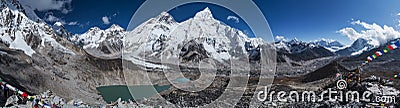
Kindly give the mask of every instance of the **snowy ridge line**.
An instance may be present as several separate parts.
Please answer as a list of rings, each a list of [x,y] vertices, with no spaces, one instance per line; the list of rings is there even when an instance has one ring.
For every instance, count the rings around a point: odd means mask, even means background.
[[[49,42],[51,46],[63,52],[64,53],[73,55],[74,53],[57,42],[52,36],[56,36],[55,35],[52,29],[46,24],[42,22],[38,23],[31,20],[18,10],[13,10],[7,7],[5,7],[5,8],[1,10],[0,17],[0,22],[3,22],[0,26],[0,32],[2,32],[1,37],[1,41],[9,45],[9,48],[22,50],[27,55],[31,57],[36,51],[33,49],[44,47],[46,47],[45,42]],[[40,45],[42,46],[37,46],[34,48],[32,48],[32,44],[36,43],[34,42],[41,42]],[[8,15],[14,15],[13,19],[9,19]]]

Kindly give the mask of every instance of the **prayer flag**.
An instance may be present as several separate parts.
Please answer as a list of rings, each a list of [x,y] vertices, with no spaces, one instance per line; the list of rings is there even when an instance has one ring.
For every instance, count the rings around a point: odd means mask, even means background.
[[[398,40],[396,43],[395,41],[395,45],[398,47],[400,47],[400,42]]]
[[[382,52],[378,51],[374,53],[376,54],[375,55],[379,56],[378,57],[382,55]]]
[[[373,60],[371,56],[367,57],[368,62],[369,61],[372,61]]]

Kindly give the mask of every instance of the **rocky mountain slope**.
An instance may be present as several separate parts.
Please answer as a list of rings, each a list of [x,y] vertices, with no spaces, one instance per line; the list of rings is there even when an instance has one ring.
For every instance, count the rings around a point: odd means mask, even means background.
[[[296,39],[288,40],[290,41],[285,40],[281,40],[277,42],[275,42],[275,46],[277,50],[277,69],[276,76],[294,76],[308,73],[314,71],[319,68],[325,65],[335,58],[335,53],[332,52],[326,48],[320,45],[314,43],[301,41]]]
[[[103,59],[94,57],[78,47],[57,33],[52,27],[41,21],[37,22],[26,16],[25,17],[24,8],[17,5],[18,9],[12,6],[19,3],[9,0],[2,0],[2,6],[0,14],[0,77],[7,82],[12,82],[12,85],[21,90],[25,90],[31,93],[40,93],[47,90],[51,90],[63,97],[67,99],[72,99],[76,98],[85,100],[90,103],[102,102],[102,98],[97,94],[96,87],[106,85],[124,84],[124,80],[122,72],[121,63],[121,59]],[[11,6],[10,3],[16,3]]]

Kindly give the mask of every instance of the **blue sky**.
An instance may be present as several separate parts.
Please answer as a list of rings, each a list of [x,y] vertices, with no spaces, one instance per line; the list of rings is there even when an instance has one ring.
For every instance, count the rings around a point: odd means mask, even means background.
[[[117,24],[124,28],[127,26],[132,16],[137,8],[141,5],[143,1],[139,0],[118,0],[118,2],[111,0],[73,0],[70,2],[71,10],[70,12],[66,14],[61,12],[60,10],[56,10],[36,11],[39,17],[43,19],[48,19],[50,14],[58,18],[67,23],[74,22],[78,23],[75,25],[71,25],[65,24],[65,27],[71,32],[76,34],[80,34],[86,32],[90,28],[95,26],[104,29],[109,27],[113,24]],[[104,24],[102,18],[106,16],[109,20],[110,24]],[[48,23],[52,24],[56,21],[47,21]]]
[[[368,23],[376,23],[380,25],[386,25],[396,27],[399,17],[397,15],[400,11],[400,0],[387,0],[383,1],[375,0],[255,0],[259,7],[261,8],[268,20],[274,35],[282,35],[291,38],[296,37],[302,40],[313,40],[321,38],[333,39],[338,40],[343,43],[350,43],[351,41],[345,36],[340,35],[337,31],[345,27],[352,27],[356,29],[363,29],[362,27],[351,25],[352,19],[364,21]]]
[[[264,15],[267,19],[274,36],[284,36],[290,39],[296,37],[301,40],[308,41],[324,38],[329,39],[334,39],[349,45],[353,41],[346,36],[341,35],[338,31],[346,27],[350,27],[358,31],[365,30],[366,28],[356,24],[351,23],[358,20],[372,25],[374,23],[381,26],[386,25],[399,31],[399,21],[400,17],[396,14],[400,13],[400,0],[388,0],[384,1],[374,0],[253,0],[262,11]],[[67,29],[73,33],[79,34],[86,31],[93,26],[97,26],[103,29],[107,28],[113,24],[117,24],[126,29],[130,20],[135,11],[143,2],[142,0],[120,0],[116,1],[108,0],[72,0],[60,8],[67,8],[69,12],[63,12],[62,9],[44,10],[36,11],[42,19],[48,19],[47,22],[51,24],[57,21],[63,21]],[[252,35],[249,29],[246,25],[240,18],[238,22],[232,19],[227,19],[228,16],[238,16],[222,7],[208,4],[190,4],[181,6],[170,11],[171,15],[179,22],[194,16],[196,12],[208,7],[211,9],[215,18],[231,26],[247,32]],[[109,23],[103,21],[104,17]]]

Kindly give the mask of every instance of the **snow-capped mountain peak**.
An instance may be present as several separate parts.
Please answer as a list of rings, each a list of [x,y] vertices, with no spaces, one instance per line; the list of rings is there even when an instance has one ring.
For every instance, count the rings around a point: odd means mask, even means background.
[[[312,41],[314,42],[309,42],[323,47],[324,47],[332,52],[335,52],[339,50],[344,48],[345,46],[338,41],[332,39],[328,39],[322,38],[323,39]]]
[[[358,39],[354,41],[351,45],[343,49],[337,51],[336,53],[340,55],[358,55],[366,51],[368,51],[374,48],[375,48],[375,46],[371,44],[370,44],[369,40],[367,40],[363,38],[358,38]]]
[[[277,36],[276,39],[277,40],[275,43],[276,48],[279,49],[284,50],[290,53],[297,53],[302,51],[302,49],[307,48],[322,47],[330,51],[331,52],[336,52],[336,51],[344,48],[344,45],[342,44],[338,41],[331,39],[327,39],[323,38],[319,40],[316,40],[309,42],[302,41],[296,38],[296,37],[290,40],[289,40],[282,36]]]
[[[116,24],[114,24],[107,29],[104,31],[124,31],[125,29]]]
[[[54,22],[53,28],[54,32],[58,35],[64,37],[70,37],[72,34],[66,30],[66,29],[62,23],[60,22],[56,22],[55,24]]]
[[[95,33],[101,30],[99,27],[93,27],[89,29],[86,33]]]
[[[295,44],[300,42],[302,41],[299,41],[296,37],[294,38],[290,41],[291,44]]]
[[[54,26],[60,26],[60,27],[64,25],[60,22],[56,22],[55,24],[54,22]]]
[[[0,40],[8,46],[9,48],[22,50],[27,55],[31,56],[39,50],[52,47],[64,53],[73,54],[75,53],[66,48],[57,41],[55,36],[57,36],[54,30],[49,26],[43,22],[39,22],[33,21],[27,17],[24,13],[20,11],[22,9],[12,9],[7,6],[1,9],[0,16]],[[63,40],[58,40],[61,41]]]
[[[34,11],[34,9],[32,9],[29,5],[25,3],[25,0],[1,0],[0,8],[3,9],[7,7],[8,8],[12,10],[17,10],[22,13],[26,16],[33,21],[42,21],[36,14]]]
[[[166,12],[162,12],[161,14],[154,18],[152,19],[154,20],[149,23],[158,23],[162,24],[171,25],[175,23],[176,23],[176,22],[170,14]]]
[[[291,60],[299,61],[304,60],[308,60],[322,57],[326,57],[335,55],[334,52],[330,51],[329,48],[327,48],[316,43],[312,42],[308,42],[302,41],[296,38],[294,38],[290,40],[281,40],[285,38],[281,36],[280,37],[278,37],[282,39],[274,43],[278,53],[278,60],[285,61],[290,59]]]
[[[120,56],[120,50],[122,47],[122,41],[125,35],[126,35],[126,31],[121,27],[118,25],[114,24],[108,28],[104,30],[103,30],[98,27],[93,27],[83,34],[78,34],[71,37],[70,40],[74,42],[78,45],[82,47],[90,54],[93,56],[97,57],[108,58],[119,58]]]
[[[125,39],[125,47],[124,52],[127,53],[124,59],[136,62],[142,59],[142,55],[147,55],[146,58],[158,61],[161,57],[170,58],[179,58],[186,62],[194,62],[204,58],[212,58],[223,64],[227,60],[240,54],[249,54],[249,50],[257,49],[258,45],[262,43],[262,40],[250,38],[242,32],[237,29],[228,26],[213,18],[210,8],[205,8],[205,9],[195,14],[194,18],[191,18],[185,21],[179,23],[174,21],[172,16],[165,12],[163,12],[155,18],[152,18],[137,27],[132,31],[128,33]],[[162,66],[154,66],[158,68]],[[168,21],[168,23],[164,22]]]
[[[296,38],[294,38],[291,40],[286,40],[284,37],[280,36],[278,37],[281,39],[276,39],[279,41],[275,42],[275,46],[277,50],[278,54],[278,61],[284,61],[291,60],[298,61],[305,60],[309,60],[317,58],[324,57],[332,56],[335,54],[334,53],[326,48],[312,42],[305,42],[300,40]]]
[[[199,19],[214,19],[211,11],[207,6],[205,9],[197,13],[196,14],[194,17],[194,19],[198,20]]]
[[[368,40],[367,40],[363,38],[358,38],[360,39],[355,40],[352,45],[353,46],[359,48],[365,47],[363,46],[366,45],[369,43]]]
[[[125,31],[123,28],[115,24],[108,28],[104,30],[103,30],[98,27],[93,27],[83,34],[79,35],[74,35],[70,40],[75,41],[73,42],[81,43],[84,49],[89,48],[96,48],[100,46],[99,44],[105,41],[111,41],[118,38],[122,38],[126,32]]]

